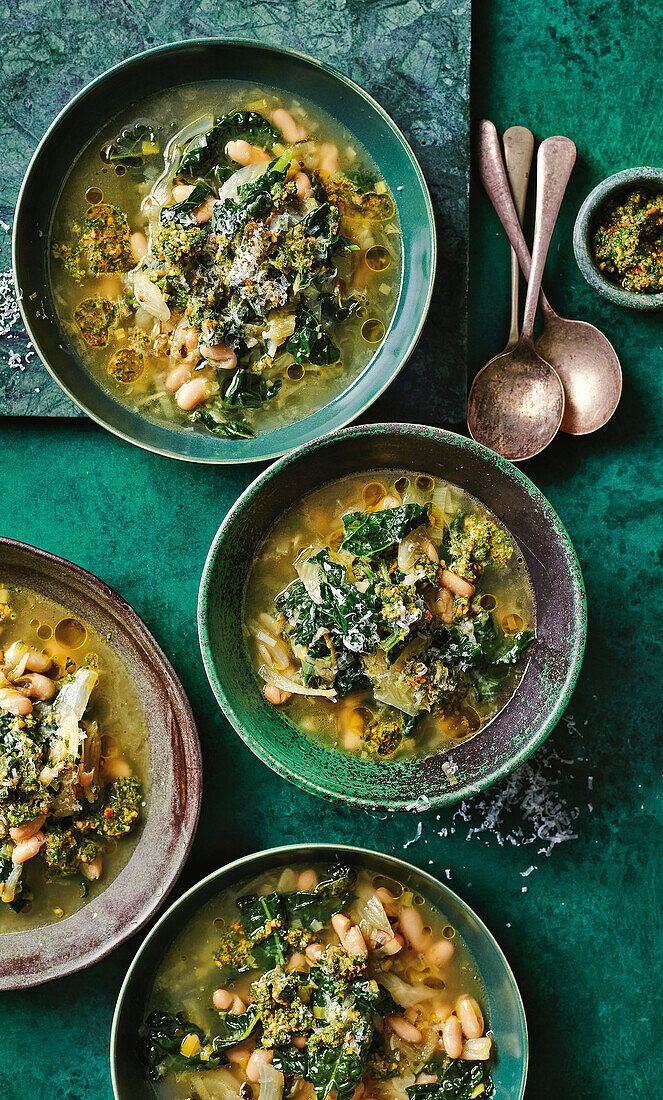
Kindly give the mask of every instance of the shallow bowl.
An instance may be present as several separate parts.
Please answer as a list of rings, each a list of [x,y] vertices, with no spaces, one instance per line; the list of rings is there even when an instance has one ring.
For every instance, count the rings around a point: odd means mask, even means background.
[[[441,429],[423,426],[384,424],[349,428],[315,442],[274,463],[247,488],[222,522],[210,549],[200,587],[198,613],[200,643],[209,682],[230,723],[256,755],[283,776],[316,794],[373,809],[399,810],[453,803],[491,784],[524,761],[551,731],[567,704],[580,669],[586,634],[586,608],[582,574],[570,540],[554,510],[535,486],[514,465],[478,443]],[[536,596],[537,639],[519,687],[502,711],[475,735],[452,749],[423,759],[393,763],[362,760],[329,750],[298,733],[264,697],[242,638],[243,592],[249,563],[272,523],[305,494],[334,478],[381,468],[414,470],[442,478],[466,490],[493,511],[513,535],[525,559]]]
[[[3,583],[21,585],[60,604],[104,637],[110,635],[112,648],[122,660],[134,682],[145,713],[151,760],[151,787],[147,815],[130,859],[109,885],[76,912],[58,922],[33,929],[0,933],[0,990],[30,987],[81,970],[104,957],[124,940],[138,931],[152,916],[169,893],[182,868],[194,836],[201,799],[200,749],[196,729],[187,697],[170,663],[140,618],[120,596],[92,574],[54,555],[9,539],[0,538],[0,568]]]
[[[608,177],[596,186],[583,202],[576,219],[573,235],[573,244],[576,260],[583,276],[594,290],[615,304],[642,311],[663,309],[663,293],[642,293],[629,291],[621,288],[604,276],[598,268],[593,257],[591,240],[602,210],[611,200],[625,198],[630,191],[638,187],[663,194],[663,169],[652,167],[637,167],[618,172]]]
[[[476,914],[450,889],[425,872],[400,859],[355,847],[325,844],[307,844],[270,849],[235,861],[207,876],[176,901],[151,930],[131,964],[118,998],[113,1021],[110,1052],[112,1077],[115,1100],[153,1100],[154,1093],[137,1058],[137,1031],[144,1018],[155,973],[171,943],[203,905],[221,892],[259,874],[279,867],[327,860],[364,868],[397,880],[423,896],[438,909],[454,927],[476,962],[487,993],[489,1027],[494,1036],[498,1055],[492,1070],[496,1100],[523,1100],[528,1062],[528,1035],[523,1003],[511,969],[497,942]]]
[[[123,438],[146,449],[172,457],[206,463],[231,463],[271,459],[352,421],[376,399],[404,365],[417,340],[430,304],[435,268],[436,246],[435,224],[429,193],[419,166],[404,136],[375,100],[339,71],[296,52],[246,41],[203,39],[160,47],[128,59],[87,85],[56,118],[32,158],[19,197],[14,224],[14,273],[22,316],[30,337],[44,365],[69,396],[97,422]],[[402,273],[400,294],[388,332],[370,363],[346,390],[320,410],[291,425],[259,434],[253,440],[224,440],[200,431],[178,429],[146,420],[116,400],[99,385],[74,354],[57,321],[49,274],[51,225],[56,202],[72,163],[108,121],[135,101],[138,87],[142,98],[181,85],[220,78],[232,80],[252,79],[259,72],[262,83],[306,98],[342,123],[364,145],[384,176],[395,201],[402,229]]]

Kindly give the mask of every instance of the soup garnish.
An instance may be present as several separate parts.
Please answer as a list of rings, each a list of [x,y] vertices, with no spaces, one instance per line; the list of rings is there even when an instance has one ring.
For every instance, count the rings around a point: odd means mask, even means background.
[[[384,471],[334,482],[310,494],[275,525],[256,556],[248,581],[245,604],[246,628],[254,668],[265,682],[264,695],[304,732],[342,749],[387,759],[430,752],[477,732],[512,695],[533,639],[534,604],[524,562],[508,533],[473,497],[428,475]]]
[[[85,625],[71,616],[53,615],[55,605],[18,587],[0,592],[0,900],[23,917],[35,907],[39,915],[45,913],[44,898],[54,881],[76,876],[85,886],[102,880],[106,855],[139,826],[144,800],[143,787],[103,720],[104,702],[98,699],[100,683],[109,675],[102,658],[85,644],[97,644]],[[65,916],[64,906],[54,905],[50,918]],[[31,875],[34,864],[41,864],[42,882]],[[71,908],[65,895],[52,898]]]
[[[394,1100],[440,1100],[444,1097],[474,1098],[494,1095],[489,1069],[494,1046],[485,1025],[485,996],[479,974],[461,939],[438,911],[402,884],[343,866],[278,870],[208,903],[174,942],[156,977],[140,1039],[141,1058],[160,1098],[250,1100],[259,1084],[261,1100],[280,1100],[284,1095],[357,1100],[363,1095]]]
[[[148,415],[166,415],[228,438],[252,438],[257,426],[290,422],[325,404],[364,367],[383,338],[395,304],[398,279],[398,233],[395,204],[371,162],[352,137],[313,108],[249,86],[219,84],[199,88],[197,117],[191,118],[190,88],[140,107],[154,114],[154,122],[139,121],[95,142],[65,188],[55,228],[56,290],[60,315],[97,373],[129,404]],[[213,105],[215,113],[199,116],[202,100]],[[218,105],[238,105],[218,116]],[[177,133],[167,124],[176,117]]]

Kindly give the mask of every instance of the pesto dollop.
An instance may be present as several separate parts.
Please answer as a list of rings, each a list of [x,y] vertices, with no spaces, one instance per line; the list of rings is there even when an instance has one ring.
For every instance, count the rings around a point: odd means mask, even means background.
[[[593,243],[594,257],[599,270],[611,281],[626,290],[639,293],[663,293],[663,194],[651,194],[639,189],[630,193],[624,202],[607,205],[601,223],[594,232]]]

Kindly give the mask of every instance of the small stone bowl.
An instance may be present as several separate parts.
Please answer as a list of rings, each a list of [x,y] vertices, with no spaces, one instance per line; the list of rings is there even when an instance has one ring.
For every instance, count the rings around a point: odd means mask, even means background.
[[[632,292],[622,289],[603,275],[599,270],[593,258],[591,238],[601,211],[612,199],[626,197],[628,192],[639,187],[649,191],[663,192],[663,168],[647,167],[637,167],[618,172],[606,178],[593,189],[582,204],[576,219],[573,235],[573,244],[575,257],[581,272],[588,284],[601,295],[615,304],[628,308],[646,311],[663,308],[663,293]]]

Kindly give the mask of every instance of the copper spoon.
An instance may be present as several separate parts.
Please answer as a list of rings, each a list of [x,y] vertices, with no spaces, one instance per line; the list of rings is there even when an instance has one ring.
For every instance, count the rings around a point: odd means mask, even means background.
[[[576,435],[588,434],[602,427],[612,416],[619,402],[622,389],[622,371],[616,352],[606,337],[594,325],[561,317],[553,310],[542,290],[540,304],[544,319],[544,329],[535,346],[537,351],[556,369],[565,390],[565,408],[560,430]],[[524,274],[528,279],[531,260],[509,190],[497,134],[491,123],[483,123],[481,139],[481,172],[484,185],[517,254]]]
[[[503,133],[504,154],[510,187],[519,224],[523,223],[527,191],[534,146],[534,136],[530,130],[521,126],[512,126]],[[513,348],[517,344],[519,336],[519,280],[520,270],[518,258],[512,248],[511,253],[511,318],[509,336],[505,351]]]
[[[509,459],[520,461],[540,453],[551,441],[559,429],[564,411],[564,391],[559,377],[553,367],[535,351],[533,343],[534,320],[546,258],[561,203],[576,156],[575,144],[567,138],[556,135],[545,140],[538,150],[536,212],[533,253],[520,339],[514,348],[495,357],[477,375],[471,387],[468,404],[468,427],[473,437]],[[484,177],[484,136],[492,131],[499,151],[499,141],[494,125],[485,121],[481,125],[480,167]],[[510,206],[517,224],[517,218],[509,192]],[[505,183],[508,191],[508,183],[503,169]]]

